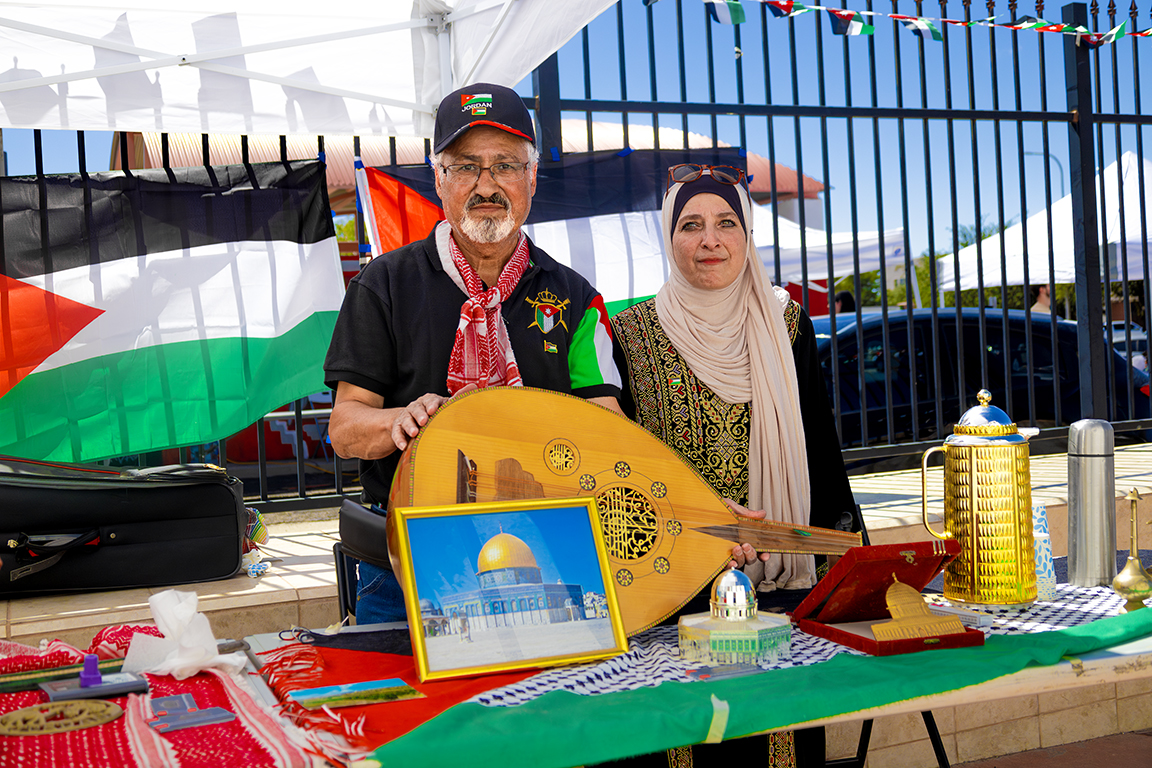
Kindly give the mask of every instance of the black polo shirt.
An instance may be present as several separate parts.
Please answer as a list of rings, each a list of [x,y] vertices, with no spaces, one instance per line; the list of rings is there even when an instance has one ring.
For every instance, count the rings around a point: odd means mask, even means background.
[[[429,237],[373,259],[349,284],[324,365],[326,385],[334,390],[342,380],[383,396],[385,408],[404,407],[427,392],[447,396],[448,364],[465,296],[443,269],[436,247],[435,228]],[[603,352],[607,321],[599,293],[578,273],[552,259],[529,240],[529,265],[511,295],[502,302],[502,313],[524,385],[585,397],[620,396],[619,379],[609,348]],[[383,459],[360,461],[361,481],[370,500],[384,505],[400,455],[398,451]],[[549,309],[547,318],[537,309],[540,305]]]

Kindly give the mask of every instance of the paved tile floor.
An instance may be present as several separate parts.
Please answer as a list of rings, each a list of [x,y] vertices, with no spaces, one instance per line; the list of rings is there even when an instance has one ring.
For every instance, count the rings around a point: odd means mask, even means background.
[[[1152,768],[1152,729],[1129,733],[1121,734],[1052,747],[1021,752],[1010,755],[956,765],[955,768]]]

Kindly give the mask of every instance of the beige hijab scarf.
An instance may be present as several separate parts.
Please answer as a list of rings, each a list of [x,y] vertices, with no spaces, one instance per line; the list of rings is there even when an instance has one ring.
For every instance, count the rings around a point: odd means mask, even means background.
[[[673,211],[678,195],[694,196],[691,182],[673,184],[664,197],[662,212],[664,248],[669,257],[670,278],[654,299],[657,313],[664,330],[697,377],[727,403],[752,403],[749,463],[749,508],[767,510],[767,519],[807,525],[810,518],[810,491],[807,460],[795,365],[782,311],[788,300],[787,292],[772,286],[748,230],[745,266],[731,286],[715,290],[699,289],[690,284],[672,258]],[[762,590],[808,588],[815,584],[814,560],[811,555],[772,555],[769,561],[746,566],[745,571]],[[745,222],[752,222],[751,204],[746,189],[737,185]]]

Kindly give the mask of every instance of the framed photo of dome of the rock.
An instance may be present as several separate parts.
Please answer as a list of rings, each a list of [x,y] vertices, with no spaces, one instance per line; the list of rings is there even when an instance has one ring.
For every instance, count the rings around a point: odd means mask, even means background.
[[[568,664],[610,657],[627,651],[627,641],[612,584],[595,499],[594,498],[540,499],[395,509],[394,533],[416,665],[421,681]]]

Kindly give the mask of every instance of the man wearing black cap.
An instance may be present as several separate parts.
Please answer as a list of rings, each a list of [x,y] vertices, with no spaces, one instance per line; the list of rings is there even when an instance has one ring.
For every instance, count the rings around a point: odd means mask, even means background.
[[[538,157],[532,120],[519,95],[504,86],[480,83],[449,94],[437,109],[431,165],[446,218],[428,237],[372,260],[349,285],[325,363],[326,384],[337,392],[328,432],[334,449],[341,457],[359,457],[365,502],[384,505],[401,452],[447,397],[465,389],[499,385],[525,385],[570,393],[617,410],[621,382],[614,364],[604,301],[586,280],[536,247],[521,233],[535,191]],[[358,624],[406,619],[400,588],[390,571],[361,562],[356,613]]]

